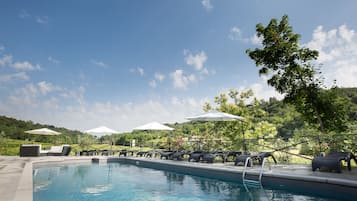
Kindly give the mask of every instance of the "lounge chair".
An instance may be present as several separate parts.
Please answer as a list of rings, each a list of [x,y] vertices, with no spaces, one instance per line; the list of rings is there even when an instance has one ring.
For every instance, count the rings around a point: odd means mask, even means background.
[[[50,150],[47,152],[47,156],[67,156],[69,155],[71,150],[71,146],[69,145],[64,145],[60,146],[52,146]]]
[[[347,163],[349,172],[350,170],[351,172],[351,159],[353,159],[357,165],[357,161],[355,156],[350,152],[334,152],[325,156],[321,156],[315,157],[312,161],[312,171],[314,171],[317,169],[322,170],[320,169],[325,169],[329,171],[336,171],[337,173],[341,173],[342,161],[348,162]]]
[[[188,162],[191,162],[191,160],[195,160],[193,161],[198,162],[202,160],[204,154],[208,153],[207,152],[201,151],[194,151],[189,154]]]
[[[172,156],[174,152],[172,151],[162,151],[164,152],[159,152],[160,154],[160,159],[161,159],[165,158],[166,160],[171,159]]]
[[[145,157],[148,152],[146,151],[140,151],[136,153],[136,156],[139,157]]]
[[[119,153],[119,156],[123,156],[126,157],[128,152],[125,148],[123,151],[122,149]]]
[[[32,157],[45,156],[47,155],[47,151],[45,151],[41,150],[41,144],[24,144],[20,146],[20,157]]]
[[[181,151],[177,151],[173,153],[171,157],[172,160],[176,160],[175,159],[179,161],[183,160],[185,154],[187,154],[187,152]]]
[[[235,160],[240,154],[241,156],[243,152],[241,151],[229,151],[231,152],[227,152],[225,158],[225,162],[234,161],[235,161]],[[233,160],[230,160],[231,159]]]
[[[226,153],[218,151],[219,152],[210,152],[203,154],[202,159],[203,162],[212,163],[213,163],[216,157],[221,157],[223,163],[225,162],[226,158]]]
[[[124,156],[125,158],[128,154],[132,154],[130,155],[133,156],[133,153],[134,151],[124,149],[119,152],[119,156]]]
[[[50,150],[42,150],[40,144],[28,144],[26,145],[21,145],[20,148],[20,156],[23,157],[45,156],[68,156],[71,150],[71,149],[70,145],[54,146],[52,146]]]
[[[271,157],[276,165],[277,163],[277,162],[275,158],[272,153],[273,152],[260,152],[259,154],[255,154],[249,155],[251,154],[246,154],[238,156],[234,162],[234,165],[238,165],[241,164],[245,165],[245,162],[248,157],[252,158],[251,159],[248,163],[247,166],[250,167],[253,165],[254,161],[257,161],[259,165],[261,165],[263,161],[264,157],[265,158]]]

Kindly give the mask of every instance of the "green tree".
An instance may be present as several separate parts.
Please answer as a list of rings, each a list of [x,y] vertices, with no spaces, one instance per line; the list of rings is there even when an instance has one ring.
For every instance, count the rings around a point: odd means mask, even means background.
[[[346,130],[346,119],[347,115],[345,104],[345,99],[340,96],[335,90],[324,90],[323,79],[320,72],[316,69],[313,62],[318,58],[318,51],[299,46],[300,35],[294,33],[292,28],[288,22],[288,16],[284,15],[279,23],[277,19],[272,19],[266,27],[260,23],[256,25],[257,36],[263,38],[262,42],[263,48],[248,49],[246,52],[252,60],[254,60],[257,67],[260,67],[259,72],[260,75],[266,75],[271,77],[267,81],[268,85],[272,86],[280,93],[285,94],[284,101],[293,104],[298,112],[300,112],[305,120],[325,134],[330,131],[339,132]]]

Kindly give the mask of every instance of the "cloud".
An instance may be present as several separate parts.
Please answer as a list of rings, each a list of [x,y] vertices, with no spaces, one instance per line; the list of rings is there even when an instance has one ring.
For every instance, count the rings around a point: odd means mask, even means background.
[[[149,86],[153,88],[156,88],[157,87],[157,83],[156,80],[152,80],[149,82]]]
[[[158,82],[162,82],[165,78],[165,75],[161,73],[157,72],[154,74],[154,79],[149,82],[149,86],[153,88],[156,88],[158,84]]]
[[[22,19],[28,18],[32,17],[31,16],[27,11],[22,9],[19,13],[18,16],[18,17]]]
[[[234,41],[238,41],[246,43],[249,43],[255,45],[261,45],[263,39],[261,38],[263,37],[258,37],[257,34],[252,35],[254,36],[249,37],[245,37],[244,38],[243,33],[239,27],[235,26],[233,27],[232,27],[230,31],[228,36],[229,38],[230,39]]]
[[[170,74],[171,77],[173,81],[173,84],[174,88],[181,89],[186,89],[189,84],[196,81],[196,76],[192,74],[188,75],[185,75],[184,71],[180,69],[178,69],[176,70]]]
[[[331,86],[334,80],[337,80],[337,85],[343,87],[357,87],[357,35],[354,29],[349,29],[346,25],[342,25],[337,28],[329,30],[324,30],[323,26],[318,26],[314,31],[312,35],[312,40],[302,46],[319,51],[319,56],[317,62],[322,64],[321,69],[323,75],[326,79],[325,81],[327,86]]]
[[[229,38],[232,40],[238,40],[243,41],[246,39],[243,39],[242,34],[242,32],[239,27],[233,26],[235,27],[232,27],[229,34]]]
[[[55,64],[59,64],[60,62],[60,61],[50,56],[48,57],[48,61]]]
[[[165,75],[157,72],[157,73],[154,74],[155,79],[161,82],[162,81],[165,79]]]
[[[207,57],[204,51],[202,51],[199,53],[195,54],[195,55],[186,50],[185,52],[184,50],[184,54],[186,57],[184,59],[187,65],[192,66],[197,70],[201,70],[204,64],[207,60]]]
[[[72,98],[66,105],[62,104],[70,97],[52,96],[43,96],[39,89],[38,84],[29,84],[18,90],[6,100],[0,102],[0,113],[4,115],[20,119],[29,120],[36,122],[74,129],[83,131],[101,125],[105,125],[121,132],[129,131],[133,128],[148,122],[155,121],[163,123],[172,123],[185,121],[185,117],[194,115],[202,112],[202,107],[206,99],[198,99],[190,97],[168,97],[162,100],[159,97],[155,99],[149,99],[144,101],[123,103],[101,102],[88,103],[82,98],[80,102]],[[85,89],[80,87],[69,91],[77,92],[83,98],[85,93]]]
[[[11,74],[0,75],[0,82],[8,82],[14,80],[29,80],[29,76],[25,73],[27,72],[21,72],[17,73]]]
[[[4,67],[12,64],[12,56],[10,55],[5,55],[1,57],[0,60],[0,67]]]
[[[263,38],[262,37],[258,37],[257,34],[255,34],[251,37],[250,37],[249,41],[254,45],[261,45],[263,41]]]
[[[36,18],[36,22],[40,24],[48,24],[49,23],[49,19],[48,16],[37,16]]]
[[[105,63],[101,61],[93,60],[91,60],[91,63],[99,67],[105,68],[109,66]]]
[[[143,68],[139,67],[135,67],[137,68],[132,68],[131,67],[130,72],[134,73],[138,73],[140,76],[144,76],[145,72]]]
[[[38,82],[37,84],[39,92],[41,92],[42,95],[45,95],[51,92],[56,91],[60,91],[62,90],[61,87],[57,86],[55,86],[51,83],[49,83],[45,81],[40,81],[42,82]]]
[[[5,50],[5,46],[4,45],[0,45],[0,52],[4,51]]]
[[[38,64],[34,65],[27,61],[23,61],[25,62],[16,62],[12,64],[12,67],[18,70],[32,71],[36,70],[40,70],[43,68]]]
[[[210,11],[213,9],[213,5],[212,5],[210,0],[202,0],[201,2],[202,6],[206,9],[205,10],[209,12]]]

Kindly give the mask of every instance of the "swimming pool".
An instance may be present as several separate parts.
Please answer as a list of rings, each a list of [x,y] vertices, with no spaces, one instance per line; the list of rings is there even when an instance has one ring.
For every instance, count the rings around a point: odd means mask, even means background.
[[[288,200],[331,201],[335,199],[317,197],[309,194],[298,194],[288,190],[259,189],[249,188],[248,190],[238,183],[224,181],[191,175],[187,175],[168,171],[146,168],[128,164],[115,162],[116,163],[55,165],[34,168],[33,183],[34,190],[33,195],[33,201],[56,201],[71,200],[75,201],[108,200],[129,201],[133,200],[138,201],[176,201],[183,200],[187,201],[210,200],[224,200],[228,201],[241,200]]]

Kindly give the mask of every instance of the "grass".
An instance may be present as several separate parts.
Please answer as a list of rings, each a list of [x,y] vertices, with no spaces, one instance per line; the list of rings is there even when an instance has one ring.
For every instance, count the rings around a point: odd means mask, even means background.
[[[24,144],[41,144],[43,150],[44,149],[48,149],[55,144],[49,143],[36,142],[32,141],[18,140],[4,138],[0,138],[0,155],[5,156],[19,156],[19,150],[21,145]],[[72,149],[71,151],[71,155],[75,155],[78,151],[85,150],[110,150],[111,148],[109,144],[95,144],[85,147],[81,147],[77,144],[71,144]],[[139,148],[141,147],[116,146],[112,146],[112,150],[119,150],[128,149],[136,151],[139,150],[146,151],[152,149],[148,147]]]

